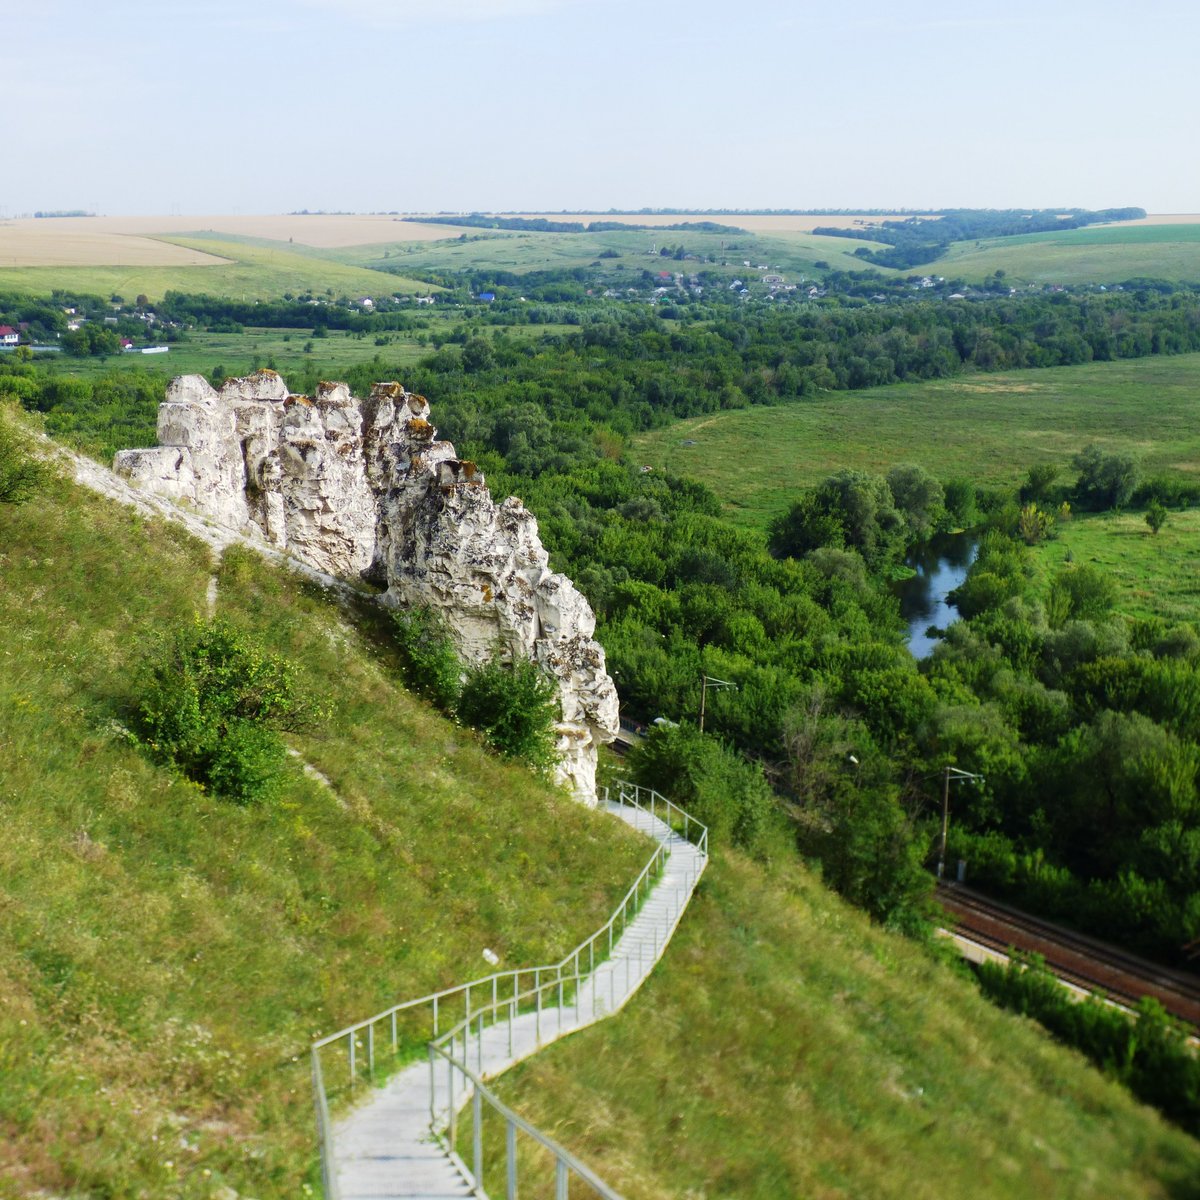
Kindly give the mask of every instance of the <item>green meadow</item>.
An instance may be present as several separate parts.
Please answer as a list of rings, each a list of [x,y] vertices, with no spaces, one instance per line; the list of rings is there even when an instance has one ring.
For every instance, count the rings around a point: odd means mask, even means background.
[[[943,479],[960,476],[985,484],[1016,485],[1034,463],[1055,462],[1066,470],[1074,453],[1090,442],[1139,454],[1145,470],[1193,474],[1200,469],[1200,355],[1182,355],[1058,368],[975,375],[834,394],[786,405],[729,411],[682,422],[635,438],[632,452],[639,462],[702,480],[721,498],[731,519],[746,527],[763,528],[797,499],[802,490],[843,466],[881,473],[897,463],[916,462]]]
[[[1056,538],[1039,545],[1036,556],[1041,570],[1048,575],[1069,561],[1097,566],[1118,586],[1120,611],[1136,617],[1161,617],[1173,622],[1194,621],[1200,613],[1200,510],[1171,511],[1158,535],[1152,535],[1141,512],[1077,516],[1058,525]]]
[[[1140,277],[1183,282],[1200,282],[1200,224],[1193,225],[1099,226],[1048,234],[1037,234],[954,244],[947,253],[926,268],[944,276],[978,282],[998,269],[1005,271],[1011,283],[1057,284],[1113,284]]]

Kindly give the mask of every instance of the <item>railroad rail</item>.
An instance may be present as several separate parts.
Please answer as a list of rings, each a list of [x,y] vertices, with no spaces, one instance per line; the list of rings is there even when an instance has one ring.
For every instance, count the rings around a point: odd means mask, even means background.
[[[957,883],[941,882],[937,888],[937,900],[954,920],[954,931],[1003,954],[1011,950],[1036,953],[1044,959],[1048,968],[1059,978],[1090,991],[1096,991],[1132,1007],[1145,995],[1157,999],[1168,1012],[1195,1028],[1200,1028],[1200,976],[1152,963],[1118,947],[1017,910]]]

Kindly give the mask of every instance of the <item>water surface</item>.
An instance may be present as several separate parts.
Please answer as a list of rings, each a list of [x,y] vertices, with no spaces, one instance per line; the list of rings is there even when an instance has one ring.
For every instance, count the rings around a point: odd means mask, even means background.
[[[925,632],[931,625],[943,629],[958,618],[957,610],[945,599],[963,580],[976,555],[979,538],[977,532],[967,531],[953,534],[939,534],[909,552],[905,562],[917,572],[911,577],[896,583],[893,588],[900,601],[901,613],[908,625],[907,643],[912,654],[919,659],[928,657],[938,640]]]

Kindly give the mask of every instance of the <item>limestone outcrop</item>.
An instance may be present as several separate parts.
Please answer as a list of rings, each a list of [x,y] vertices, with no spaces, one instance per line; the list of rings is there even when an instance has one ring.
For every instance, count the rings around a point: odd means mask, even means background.
[[[556,681],[563,709],[558,731],[559,775],[583,800],[594,801],[597,746],[614,738],[618,728],[618,699],[594,633],[594,617],[585,599],[565,576],[550,571],[534,518],[515,497],[496,505],[479,470],[438,437],[426,400],[395,383],[381,383],[361,402],[341,383],[322,383],[314,397],[291,395],[279,374],[265,370],[245,378],[227,380],[217,392],[199,375],[173,380],[158,415],[158,447],[119,452],[113,470],[140,487],[190,507],[221,526],[258,537],[329,575],[368,578],[387,586],[385,601],[398,606],[428,605],[442,613],[466,660],[480,663],[496,652],[533,659]]]

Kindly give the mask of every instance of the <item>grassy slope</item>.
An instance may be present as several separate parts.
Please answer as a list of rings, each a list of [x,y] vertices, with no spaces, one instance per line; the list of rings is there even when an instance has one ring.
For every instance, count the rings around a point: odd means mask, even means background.
[[[997,269],[1003,269],[1013,282],[1076,284],[1081,283],[1114,283],[1140,277],[1192,282],[1200,281],[1200,225],[1185,225],[1093,227],[1050,234],[956,243],[946,255],[927,268],[945,276],[976,282]]]
[[[14,291],[43,296],[58,288],[102,295],[119,294],[131,301],[137,294],[146,294],[153,303],[169,290],[263,300],[276,298],[286,292],[297,294],[307,291],[369,296],[429,291],[428,287],[397,275],[387,274],[300,252],[281,244],[275,247],[203,237],[171,238],[162,240],[233,260],[227,265],[168,267],[0,267],[0,291]]]
[[[67,486],[20,509],[0,508],[0,957],[0,1195],[209,1197],[222,1182],[259,1200],[300,1196],[312,1170],[312,1117],[305,1051],[310,1038],[394,1001],[478,974],[482,946],[495,948],[507,964],[545,962],[601,923],[648,853],[644,842],[483,753],[472,736],[441,719],[401,690],[366,616],[352,624],[325,599],[245,552],[228,554],[221,570],[218,610],[300,664],[305,681],[332,706],[329,724],[293,745],[334,783],[334,793],[295,769],[277,806],[242,810],[213,798],[148,762],[112,725],[134,693],[134,672],[156,635],[204,609],[208,553],[186,535]]]
[[[771,870],[729,853],[717,857],[661,966],[623,1016],[558,1044],[500,1081],[500,1096],[579,1154],[623,1194],[643,1200],[695,1197],[777,1200],[783,1197],[919,1200],[1051,1197],[1194,1197],[1200,1194],[1200,1144],[1170,1126],[1027,1022],[994,1009],[958,971],[936,963],[921,949],[873,927],[785,857]],[[552,1187],[531,1155],[522,1169],[521,1197],[551,1197]],[[495,1180],[501,1131],[484,1125]]]
[[[801,490],[842,466],[881,472],[899,462],[917,462],[944,479],[961,474],[978,482],[1015,484],[1032,463],[1054,461],[1066,467],[1073,453],[1089,442],[1140,452],[1146,469],[1193,472],[1200,468],[1200,432],[1195,421],[1200,354],[982,375],[827,395],[818,400],[728,412],[676,424],[637,439],[634,452],[642,461],[702,480],[725,501],[730,516],[741,525],[761,528],[796,500]]]

